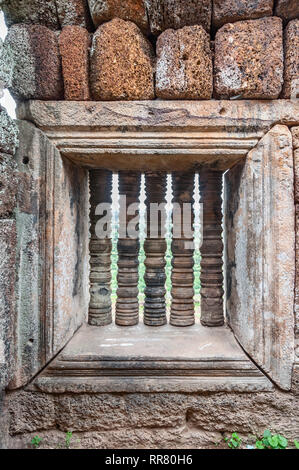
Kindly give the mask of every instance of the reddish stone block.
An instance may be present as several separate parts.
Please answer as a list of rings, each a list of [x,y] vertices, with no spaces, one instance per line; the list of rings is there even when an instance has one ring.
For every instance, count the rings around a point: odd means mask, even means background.
[[[77,100],[82,101],[90,99],[89,86],[89,60],[90,36],[87,30],[78,26],[66,26],[62,31],[60,35],[59,42],[60,51],[62,59],[62,65],[64,84],[64,95],[66,100]]]
[[[92,95],[95,100],[145,100],[154,98],[154,57],[151,45],[144,37],[138,28],[134,23],[117,19],[100,26],[94,35],[91,53],[91,74],[90,79]]]
[[[299,4],[298,0],[278,0],[277,5],[275,11],[275,15],[280,17],[284,20],[287,21],[291,19],[294,19],[299,17]]]
[[[214,0],[213,5],[213,26],[218,28],[227,23],[230,23],[242,20],[254,19],[272,15],[273,9],[273,0],[256,0],[252,1],[244,0]]]
[[[206,31],[210,30],[212,11],[212,0],[207,0],[146,0],[146,4],[149,18],[150,28],[152,34],[157,35],[169,28],[178,29],[182,28],[185,26],[199,25],[203,26]]]
[[[284,98],[299,97],[299,19],[288,22],[285,32],[285,58],[284,79],[284,83],[282,97]]]
[[[124,20],[133,22],[145,32],[148,32],[148,20],[146,12],[144,0],[125,0],[127,1],[119,0],[88,0],[90,11],[94,25],[97,27],[103,23],[111,20],[114,18],[119,18]]]
[[[31,25],[20,24],[11,27],[5,40],[4,47],[9,50],[13,58],[15,65],[13,72],[11,90],[12,94],[17,98],[23,100],[31,99],[46,100],[58,100],[63,98],[63,83],[61,69],[61,62],[57,36],[55,32],[41,25]]]
[[[215,79],[215,90],[217,97],[225,98],[236,97],[247,99],[277,99],[281,92],[283,81],[283,35],[281,19],[272,17],[255,20],[242,21],[224,26],[217,32],[215,42],[215,63],[214,67]]]
[[[171,29],[167,30],[159,36],[157,43],[156,91],[157,97],[165,99],[209,99],[212,97],[213,85],[212,54],[210,48],[210,38],[207,32],[200,26],[189,26],[176,31]]]

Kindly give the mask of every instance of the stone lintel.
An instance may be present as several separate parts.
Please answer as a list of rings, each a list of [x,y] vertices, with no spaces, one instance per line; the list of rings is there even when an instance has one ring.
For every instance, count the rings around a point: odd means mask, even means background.
[[[299,103],[291,100],[265,101],[169,101],[157,100],[155,101],[123,102],[55,102],[30,101],[20,105],[17,112],[19,118],[31,121],[45,133],[64,155],[78,165],[89,168],[103,168],[113,170],[137,170],[141,171],[152,170],[176,171],[196,170],[203,165],[208,165],[216,170],[226,170],[245,158],[247,154],[257,143],[260,138],[275,124],[299,125]]]

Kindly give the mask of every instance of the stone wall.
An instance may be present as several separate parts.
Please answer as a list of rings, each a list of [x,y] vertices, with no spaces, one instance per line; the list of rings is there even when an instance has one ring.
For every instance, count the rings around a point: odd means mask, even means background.
[[[244,0],[233,1],[223,0],[206,0],[201,2],[173,0],[143,0],[124,2],[114,0],[96,1],[73,0],[69,2],[58,0],[54,2],[30,0],[25,5],[19,0],[3,0],[2,5],[7,23],[10,27],[4,46],[3,58],[10,57],[13,66],[7,80],[15,99],[70,100],[151,100],[156,98],[173,99],[208,99],[212,98],[264,99],[289,98],[296,95],[298,88],[299,49],[298,45],[299,9],[297,1],[281,1],[273,8],[273,0],[249,2]]]

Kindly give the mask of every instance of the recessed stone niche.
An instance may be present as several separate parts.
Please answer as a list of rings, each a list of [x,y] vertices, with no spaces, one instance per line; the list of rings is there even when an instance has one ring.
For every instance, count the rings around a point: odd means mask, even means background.
[[[256,102],[211,101],[207,102],[148,102],[122,103],[44,102],[32,101],[19,106],[18,117],[28,122],[19,122],[21,144],[17,156],[18,166],[22,176],[16,222],[18,226],[17,279],[17,298],[18,304],[15,333],[16,374],[10,385],[11,389],[27,385],[31,388],[54,393],[74,392],[229,391],[260,391],[273,389],[272,381],[285,390],[290,389],[294,350],[295,221],[292,137],[288,127],[299,122],[299,105],[290,101]],[[165,324],[163,317],[154,317],[159,324],[153,328],[150,315],[146,325],[118,326],[113,323],[105,326],[87,325],[90,304],[89,239],[89,171],[100,170],[131,172],[224,173],[224,221],[225,325],[213,327],[190,323],[190,309],[186,308],[183,326]],[[207,325],[213,317],[207,307]],[[178,317],[178,310],[173,309],[173,319]]]

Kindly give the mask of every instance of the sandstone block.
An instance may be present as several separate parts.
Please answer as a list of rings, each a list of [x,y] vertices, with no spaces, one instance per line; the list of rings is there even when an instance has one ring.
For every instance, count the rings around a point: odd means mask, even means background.
[[[296,265],[295,272],[295,309],[294,307],[295,313],[295,331],[296,335],[299,335],[299,215],[298,192],[298,174],[299,166],[298,168],[299,158],[299,152],[298,149],[295,153],[295,164],[297,168],[297,174],[295,171],[295,194],[296,198],[295,213],[296,247],[296,252],[295,261]],[[297,349],[296,353],[299,353],[299,349]]]
[[[299,149],[299,127],[295,126],[297,127],[292,127],[291,129],[293,144],[293,148],[295,149]]]
[[[10,432],[12,435],[26,432],[36,431],[53,427],[55,424],[55,406],[54,395],[49,395],[22,391],[11,400],[9,409],[10,413]]]
[[[278,16],[287,21],[291,19],[294,19],[299,17],[299,4],[298,0],[278,0],[277,5],[275,11],[276,16]]]
[[[66,100],[77,100],[82,101],[90,99],[89,86],[89,60],[90,36],[87,30],[79,26],[65,26],[60,35],[59,44],[62,61],[62,66],[64,85],[64,96]]]
[[[244,0],[214,0],[213,5],[213,26],[218,28],[227,23],[235,22],[241,20],[254,19],[272,15],[273,7],[273,0],[256,0],[252,1]]]
[[[203,0],[199,1],[195,0],[145,0],[149,18],[150,28],[152,34],[157,35],[169,28],[178,29],[182,28],[185,26],[199,25],[203,26],[206,31],[210,31],[212,8],[212,0]]]
[[[63,83],[61,71],[61,62],[57,37],[55,33],[44,26],[38,25],[28,25],[22,24],[11,27],[5,40],[4,47],[12,53],[13,65],[11,91],[14,96],[19,99],[58,100],[63,98]]]
[[[59,24],[56,9],[56,5],[55,0],[4,0],[1,4],[5,17],[6,24],[10,26],[17,23],[34,24],[38,24],[46,26],[53,29],[59,29]]]
[[[236,97],[254,99],[277,99],[281,92],[283,81],[283,43],[282,22],[280,18],[271,18],[243,21],[225,25],[217,32],[215,42],[215,64],[214,68],[215,78],[215,91],[217,96],[223,98]]]
[[[285,98],[293,98],[299,97],[299,19],[295,19],[297,20],[290,21],[287,26],[285,32],[285,58],[284,79],[284,83],[282,97]]]
[[[295,202],[298,203],[299,203],[299,148],[294,150],[294,164],[295,182]]]
[[[144,31],[148,31],[148,21],[144,3],[144,0],[125,0],[127,1],[119,0],[88,0],[90,11],[94,25],[97,27],[103,23],[111,20],[114,18],[119,18],[128,21],[132,21]]]
[[[189,26],[176,31],[171,29],[167,30],[159,36],[157,43],[156,91],[157,97],[165,99],[210,99],[213,91],[213,83],[212,54],[210,48],[210,39],[208,33],[204,30],[202,26]]]
[[[150,44],[144,37],[138,28],[134,23],[119,19],[115,19],[101,26],[94,35],[91,53],[91,75],[90,80],[92,93],[94,100],[145,100],[154,98],[154,79],[153,52]]]
[[[92,23],[91,19],[87,0],[56,0],[58,18],[59,22],[61,28],[68,25],[77,25],[86,28],[91,29]]]
[[[0,153],[0,218],[7,217],[12,213],[15,207],[16,197],[17,180],[16,175],[16,166],[15,161],[11,155]]]

